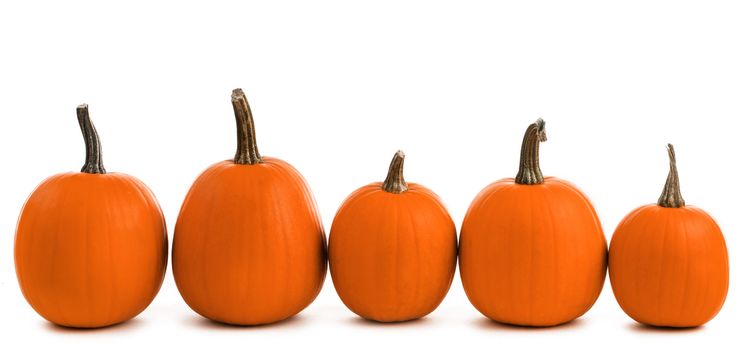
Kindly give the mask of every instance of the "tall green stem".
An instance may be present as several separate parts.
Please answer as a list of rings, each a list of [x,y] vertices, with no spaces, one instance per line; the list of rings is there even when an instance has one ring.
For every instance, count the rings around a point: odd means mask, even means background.
[[[84,138],[86,153],[85,163],[80,172],[91,174],[107,174],[102,161],[101,147],[98,134],[90,118],[87,104],[82,104],[77,107],[77,117]]]
[[[521,151],[521,155],[519,169],[514,181],[518,184],[530,185],[543,184],[544,180],[539,163],[539,144],[547,140],[545,128],[545,123],[541,118],[528,127],[523,138]]]

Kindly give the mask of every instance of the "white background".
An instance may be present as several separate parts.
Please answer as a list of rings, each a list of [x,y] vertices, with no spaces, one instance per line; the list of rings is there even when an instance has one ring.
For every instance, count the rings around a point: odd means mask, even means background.
[[[704,348],[740,345],[742,220],[739,122],[743,116],[743,6],[739,1],[591,1],[439,2],[377,1],[354,4],[349,1],[271,1],[258,4],[246,0],[203,4],[138,2],[25,1],[0,5],[0,146],[3,166],[0,198],[0,349],[48,345],[58,349],[154,347],[207,348],[211,346],[260,349],[265,346],[342,348],[423,347],[543,348],[606,347]],[[608,283],[594,308],[579,320],[561,327],[544,329],[513,328],[489,322],[468,303],[457,275],[446,300],[434,313],[420,321],[386,326],[362,321],[344,307],[328,279],[319,298],[298,317],[277,325],[255,328],[226,327],[202,320],[181,301],[169,269],[162,290],[151,306],[137,318],[122,325],[94,331],[75,331],[52,326],[35,314],[21,296],[14,273],[12,249],[16,218],[26,197],[45,176],[81,168],[85,152],[74,112],[77,104],[87,102],[102,139],[105,168],[138,176],[155,191],[171,231],[186,191],[203,168],[234,155],[235,135],[230,91],[242,86],[254,110],[260,153],[286,159],[303,173],[315,193],[327,231],[340,201],[358,186],[384,179],[389,160],[397,149],[406,151],[406,179],[429,186],[444,199],[458,227],[471,200],[489,182],[516,174],[521,137],[527,125],[540,116],[546,120],[549,141],[541,146],[543,173],[573,181],[593,199],[608,239],[619,220],[634,207],[657,200],[667,172],[666,142],[675,143],[686,202],[703,208],[715,216],[727,237],[731,267],[729,298],[719,316],[702,328],[680,332],[640,327],[620,311]]]

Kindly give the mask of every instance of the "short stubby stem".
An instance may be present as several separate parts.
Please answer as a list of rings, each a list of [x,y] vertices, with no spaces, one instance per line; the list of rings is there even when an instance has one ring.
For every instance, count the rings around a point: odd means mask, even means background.
[[[407,191],[408,189],[407,183],[405,181],[403,175],[403,169],[405,154],[401,151],[397,151],[394,156],[390,164],[387,176],[382,186],[383,190],[390,193],[398,194]]]

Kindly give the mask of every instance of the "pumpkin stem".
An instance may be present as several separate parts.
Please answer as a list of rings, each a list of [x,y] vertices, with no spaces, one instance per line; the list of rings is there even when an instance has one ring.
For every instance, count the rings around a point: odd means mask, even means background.
[[[77,117],[84,139],[86,150],[86,158],[85,163],[80,172],[91,174],[107,174],[102,162],[101,147],[98,134],[90,118],[87,104],[82,104],[77,107]]]
[[[387,176],[382,186],[383,190],[390,193],[398,194],[407,191],[408,187],[403,175],[403,168],[405,155],[402,151],[398,150],[395,154],[390,164]]]
[[[234,163],[244,165],[253,165],[262,162],[262,158],[258,152],[256,140],[254,123],[251,110],[246,98],[242,90],[238,88],[233,90],[231,97],[233,107],[236,119],[237,127],[237,150],[234,159]]]
[[[659,206],[669,208],[680,208],[685,206],[685,202],[681,194],[678,173],[676,163],[675,151],[672,144],[668,144],[667,148],[670,161],[670,170],[662,193],[657,203]]]
[[[518,184],[530,185],[541,184],[545,181],[539,165],[539,144],[547,140],[545,128],[545,123],[540,117],[536,122],[530,125],[527,129],[523,138],[521,152],[520,163],[518,172],[514,181]]]

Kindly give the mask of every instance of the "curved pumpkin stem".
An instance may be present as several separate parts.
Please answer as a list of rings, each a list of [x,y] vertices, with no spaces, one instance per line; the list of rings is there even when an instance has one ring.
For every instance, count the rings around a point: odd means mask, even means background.
[[[668,208],[680,208],[685,206],[685,202],[681,194],[677,167],[676,162],[675,150],[672,144],[668,144],[667,148],[670,161],[670,170],[662,193],[657,203],[660,206]]]
[[[102,162],[101,147],[98,134],[90,118],[87,104],[82,104],[77,107],[77,117],[84,139],[86,150],[86,156],[85,163],[80,172],[91,174],[107,174]]]
[[[544,180],[539,164],[539,144],[547,140],[545,128],[545,123],[541,118],[528,127],[525,133],[522,143],[520,163],[518,172],[515,178],[515,183],[527,185],[542,184]]]
[[[231,97],[233,107],[236,119],[237,127],[237,150],[233,161],[237,164],[248,165],[254,165],[263,161],[258,151],[257,147],[254,124],[251,110],[246,98],[242,90],[238,88],[233,90]]]
[[[403,176],[403,169],[405,154],[401,151],[397,151],[394,156],[390,164],[387,176],[382,186],[383,190],[391,193],[398,194],[407,191],[408,187],[406,182]]]

